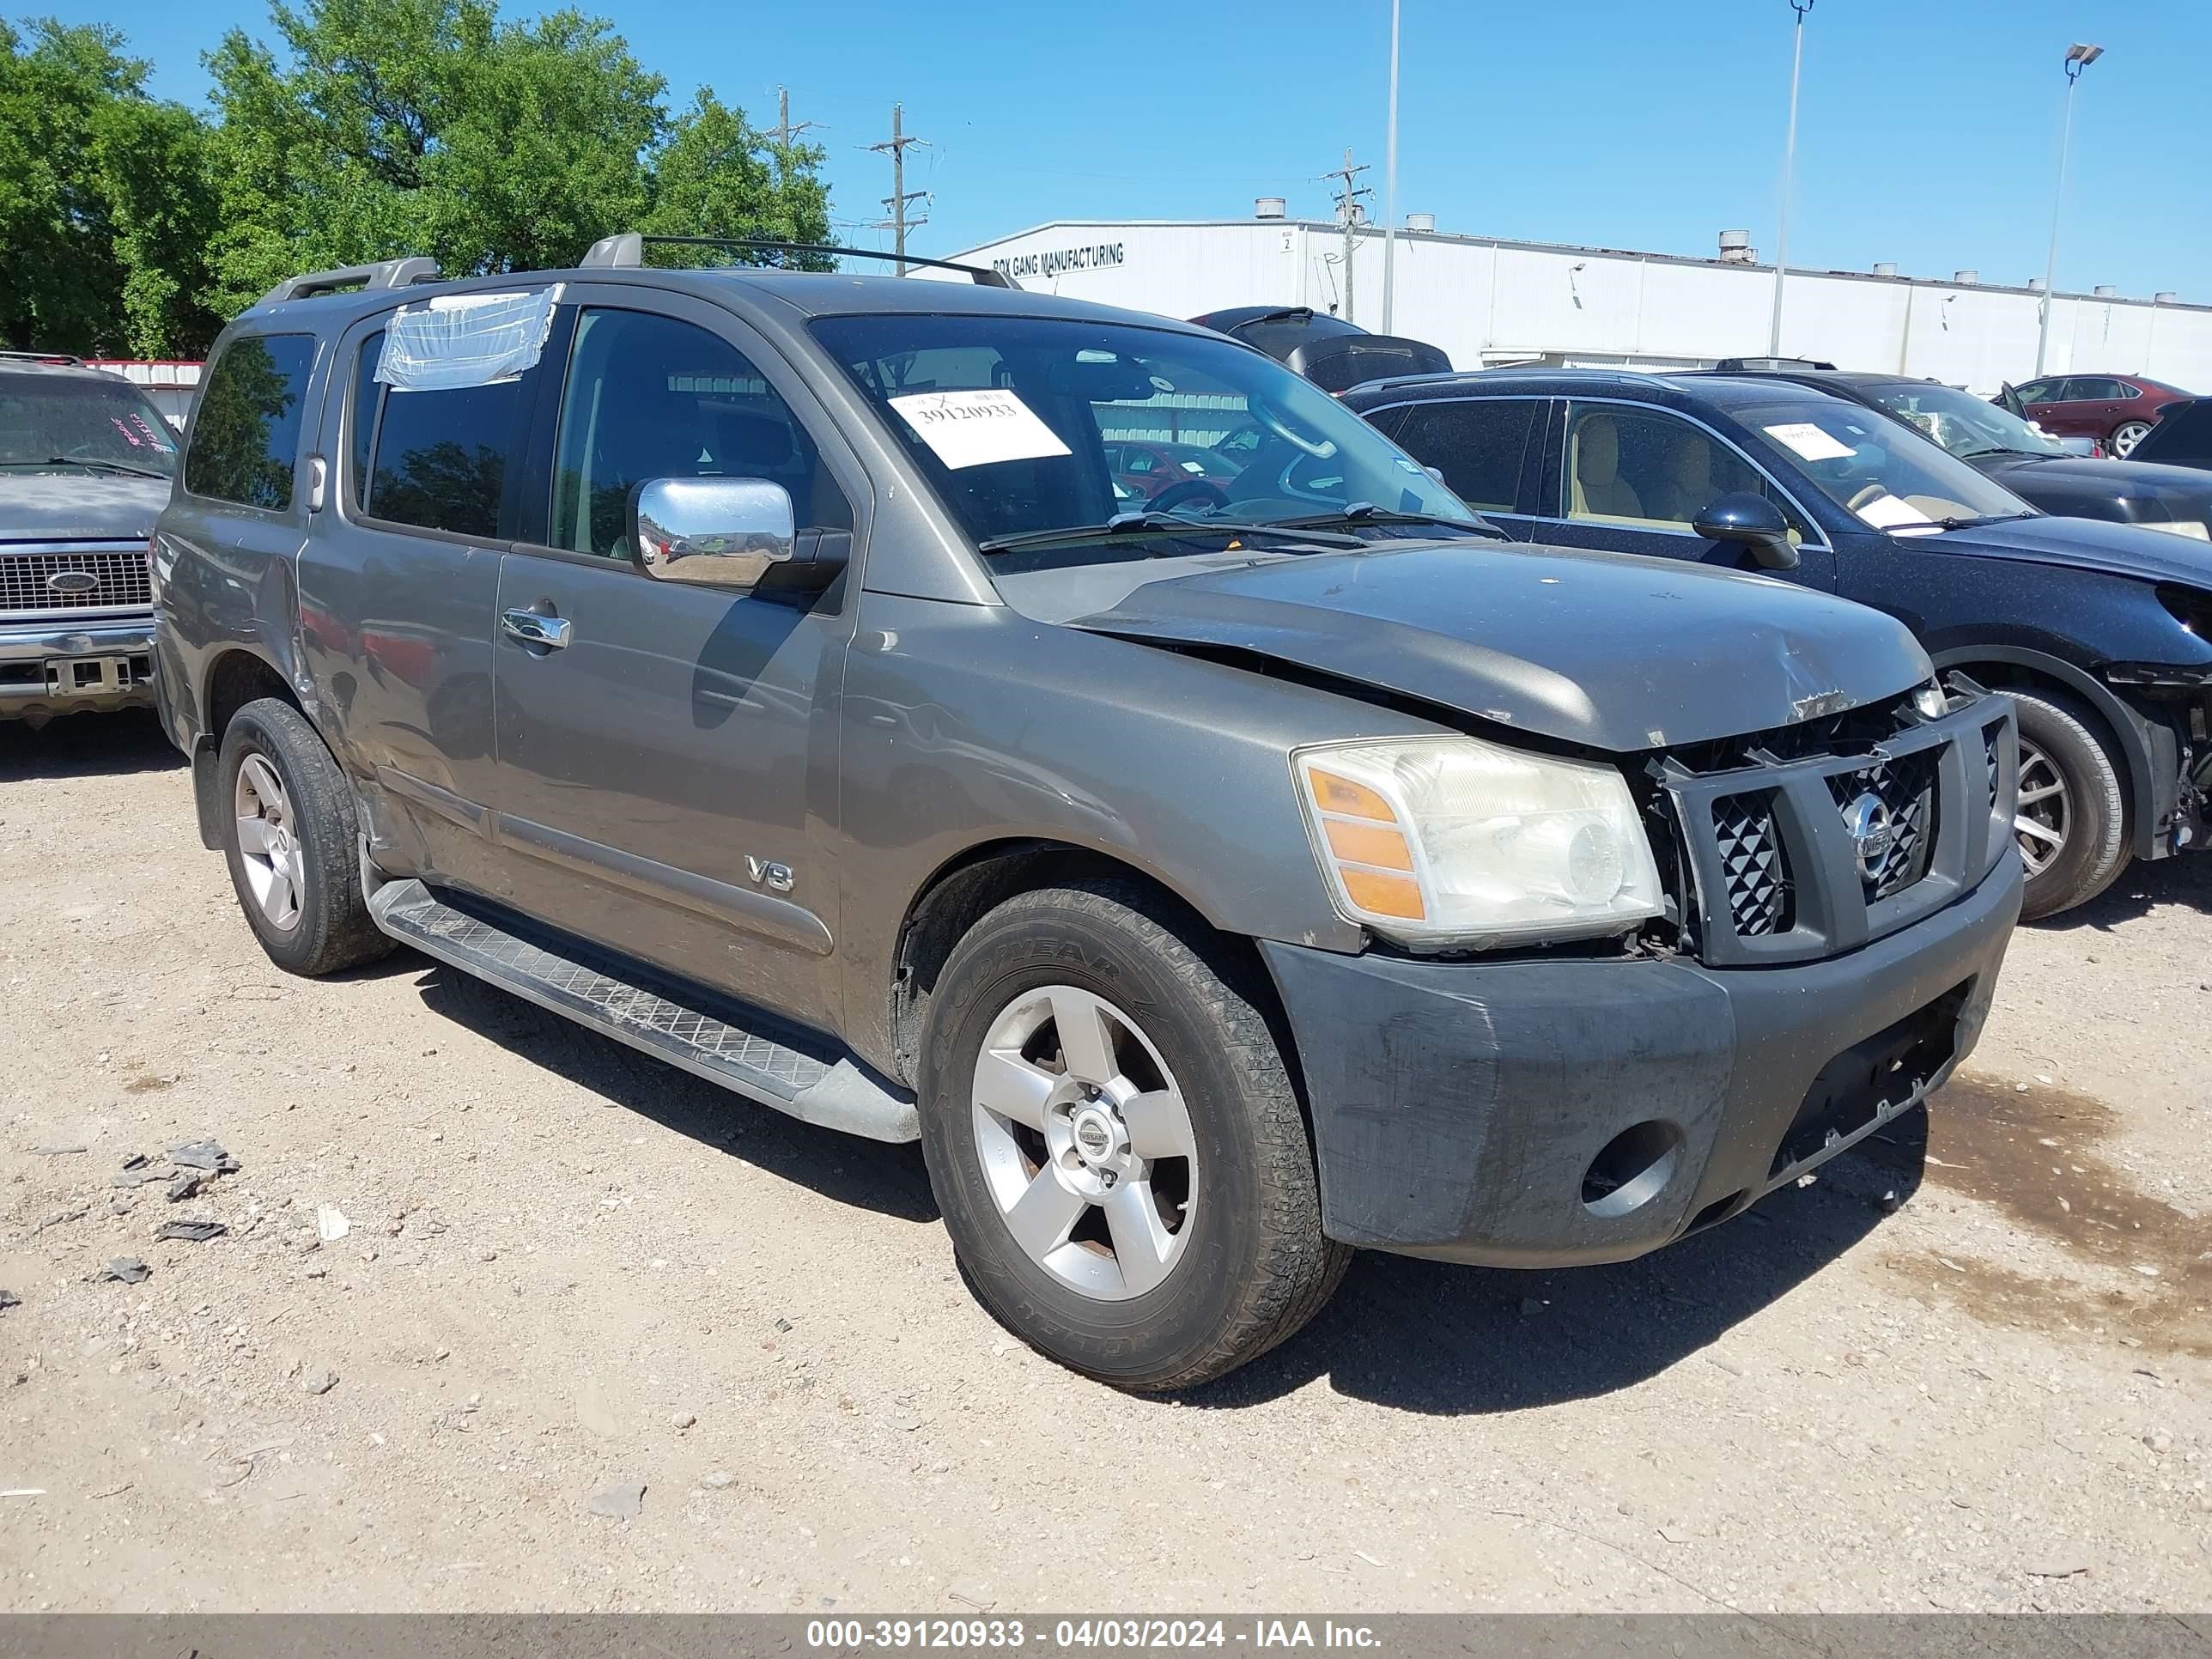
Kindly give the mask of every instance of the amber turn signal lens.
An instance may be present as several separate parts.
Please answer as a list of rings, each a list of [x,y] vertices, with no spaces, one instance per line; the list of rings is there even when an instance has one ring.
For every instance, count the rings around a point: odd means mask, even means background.
[[[1351,902],[1369,914],[1413,920],[1422,920],[1426,913],[1419,885],[1412,877],[1340,866],[1340,876]]]
[[[1401,832],[1395,828],[1329,819],[1323,822],[1330,852],[1339,860],[1410,872],[1414,867],[1410,850]]]
[[[1316,767],[1308,767],[1308,779],[1315,801],[1322,812],[1395,823],[1395,815],[1387,800],[1380,793],[1366,786]]]

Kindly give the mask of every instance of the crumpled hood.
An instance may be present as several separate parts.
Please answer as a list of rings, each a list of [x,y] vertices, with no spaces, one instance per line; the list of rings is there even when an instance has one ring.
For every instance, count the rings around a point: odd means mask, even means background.
[[[2064,504],[2157,501],[2166,507],[2166,518],[2204,520],[2212,511],[2212,472],[2185,467],[2116,459],[2020,458],[1990,468],[1991,474],[2005,485],[2044,506],[2046,512],[2065,513]]]
[[[83,539],[146,540],[171,491],[170,481],[76,471],[54,473],[0,473],[0,545],[13,542]]]
[[[2212,592],[2212,544],[2167,532],[2113,521],[2060,517],[2039,517],[1942,533],[1931,538],[1944,552],[2101,571],[2147,581],[2174,581]]]
[[[1127,638],[1247,650],[1553,738],[1619,753],[1744,734],[1899,695],[1931,675],[1928,659],[1902,623],[1874,611],[1784,581],[1668,561],[1575,550],[1460,542],[1307,556],[1146,583],[1112,608],[1068,625]]]

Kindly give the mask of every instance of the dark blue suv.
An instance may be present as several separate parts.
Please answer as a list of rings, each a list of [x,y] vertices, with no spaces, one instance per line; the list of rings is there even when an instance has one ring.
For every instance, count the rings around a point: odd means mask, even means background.
[[[1559,369],[1489,371],[1376,381],[1341,395],[1514,539],[1660,556],[1767,571],[1882,609],[1911,627],[1940,670],[2011,691],[2020,703],[2021,789],[2016,837],[2029,874],[2025,915],[2045,916],[2085,902],[2112,882],[2130,856],[2151,860],[2204,847],[2212,817],[2212,548],[2129,525],[2047,516],[1937,445],[1872,410],[1773,376],[1677,375]]]

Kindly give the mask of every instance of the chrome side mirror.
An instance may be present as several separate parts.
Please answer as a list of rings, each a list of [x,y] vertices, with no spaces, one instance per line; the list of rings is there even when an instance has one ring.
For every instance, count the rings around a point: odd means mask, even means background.
[[[633,557],[645,574],[655,580],[740,589],[757,586],[771,566],[793,560],[796,542],[794,512],[789,492],[781,485],[763,479],[713,477],[656,478],[635,487],[628,507],[628,528]]]

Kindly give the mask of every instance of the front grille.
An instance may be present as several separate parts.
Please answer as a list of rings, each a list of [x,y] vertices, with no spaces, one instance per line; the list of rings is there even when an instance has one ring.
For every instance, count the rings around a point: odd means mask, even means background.
[[[1876,854],[1862,854],[1858,860],[1861,880],[1869,899],[1887,898],[1905,890],[1926,874],[1936,832],[1937,764],[1935,750],[1919,750],[1855,771],[1831,775],[1826,781],[1839,811],[1848,815],[1858,803],[1870,797],[1879,804],[1879,820],[1888,830],[1886,849]]]
[[[0,553],[0,613],[145,609],[153,604],[146,556],[143,547],[122,550]],[[49,580],[59,573],[80,573],[94,578],[92,585],[76,592],[56,588]]]
[[[1726,883],[1726,899],[1735,933],[1747,937],[1762,937],[1787,930],[1791,924],[1789,876],[1769,798],[1762,793],[1723,796],[1712,804],[1712,819]]]
[[[2001,721],[1984,728],[1983,735],[1987,775],[1988,809],[1994,814],[1997,809],[2001,782],[2000,741],[2004,726]]]

